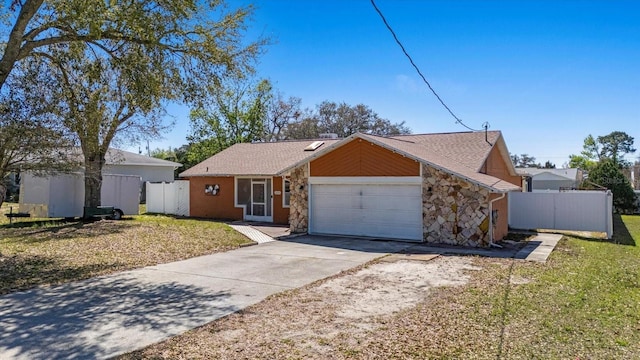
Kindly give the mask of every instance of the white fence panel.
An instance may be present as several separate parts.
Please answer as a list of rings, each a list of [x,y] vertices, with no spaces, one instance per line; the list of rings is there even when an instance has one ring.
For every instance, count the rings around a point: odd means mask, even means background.
[[[175,214],[176,203],[175,188],[175,183],[163,183],[164,209],[165,214]]]
[[[103,177],[103,181],[101,189],[101,206],[113,206],[122,210],[125,215],[136,215],[139,213],[140,195],[140,189],[141,179],[139,176],[119,175],[113,175],[105,174]]]
[[[180,180],[169,183],[146,183],[146,196],[147,212],[152,213],[159,213],[176,215],[181,216],[189,216],[189,182],[185,180]]]
[[[147,182],[145,187],[146,191],[145,198],[146,196],[146,211],[150,213],[164,213],[165,209],[164,204],[164,183],[153,183]]]
[[[189,208],[190,204],[189,197],[189,181],[185,180],[181,180],[179,181],[175,181],[176,186],[175,189],[176,197],[176,201],[175,214],[181,216],[189,216],[190,214]]]
[[[611,192],[591,191],[569,191],[565,192],[529,193],[513,192],[509,194],[509,227],[519,229],[546,229],[605,232],[609,238],[613,235],[612,203],[613,197]]]

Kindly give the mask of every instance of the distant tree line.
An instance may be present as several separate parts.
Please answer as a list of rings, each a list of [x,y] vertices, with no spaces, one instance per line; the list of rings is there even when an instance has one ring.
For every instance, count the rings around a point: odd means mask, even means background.
[[[336,134],[340,138],[347,137],[357,132],[379,135],[409,134],[410,130],[403,122],[395,123],[381,117],[367,105],[362,104],[352,105],[330,101],[323,101],[313,109],[301,108],[301,98],[286,96],[274,89],[270,81],[264,80],[254,83],[235,79],[225,82],[224,90],[216,93],[200,106],[192,110],[190,116],[191,129],[187,139],[188,143],[173,149],[156,149],[152,151],[152,156],[182,163],[179,173],[236,143],[276,141],[319,138],[322,133]]]
[[[515,167],[522,168],[543,168],[552,169],[556,168],[556,165],[549,161],[547,161],[543,164],[539,163],[536,163],[536,158],[527,154],[519,154],[521,155],[514,154],[510,154],[511,159]]]

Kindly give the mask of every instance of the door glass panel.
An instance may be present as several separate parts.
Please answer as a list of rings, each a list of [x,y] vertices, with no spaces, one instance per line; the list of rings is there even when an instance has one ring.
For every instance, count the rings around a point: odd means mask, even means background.
[[[265,183],[253,183],[253,202],[256,203],[260,203],[264,204],[265,202]]]
[[[255,204],[254,202],[253,207],[253,215],[256,216],[265,216],[265,205],[261,204]]]
[[[267,179],[266,184],[266,195],[265,193],[266,201],[266,216],[271,216],[271,210],[272,206],[271,205],[272,200],[271,195],[272,191],[271,186],[271,179]]]
[[[252,215],[251,196],[251,179],[238,179],[237,182],[238,189],[237,190],[237,205],[245,205],[246,213],[248,215]]]

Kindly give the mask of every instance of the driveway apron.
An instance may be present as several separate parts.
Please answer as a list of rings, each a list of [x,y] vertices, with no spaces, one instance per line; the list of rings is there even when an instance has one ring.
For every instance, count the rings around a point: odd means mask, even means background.
[[[34,359],[107,358],[143,347],[212,321],[261,301],[269,295],[304,285],[354,267],[386,254],[400,251],[414,245],[409,243],[340,238],[303,236],[287,241],[275,241],[226,252],[99,277],[52,287],[39,287],[31,290],[0,296],[0,359]]]

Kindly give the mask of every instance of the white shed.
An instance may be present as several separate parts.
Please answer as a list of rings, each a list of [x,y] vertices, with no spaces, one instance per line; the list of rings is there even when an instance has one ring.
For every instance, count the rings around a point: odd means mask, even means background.
[[[28,172],[21,175],[21,188],[19,200],[19,212],[32,214],[31,216],[41,218],[74,217],[83,217],[84,203],[84,177],[82,173],[59,174],[41,177]],[[103,181],[101,192],[102,206],[112,206],[123,211],[125,215],[139,214],[140,177],[128,175],[103,175]]]

